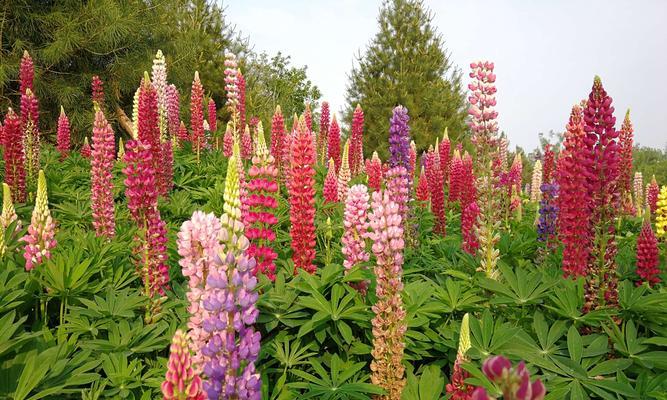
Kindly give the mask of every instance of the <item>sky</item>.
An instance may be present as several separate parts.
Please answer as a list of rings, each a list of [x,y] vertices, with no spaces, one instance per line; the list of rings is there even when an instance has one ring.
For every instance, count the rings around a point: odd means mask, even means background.
[[[661,0],[457,0],[425,0],[424,4],[434,13],[433,24],[442,36],[451,60],[463,72],[466,87],[470,62],[482,59],[494,61],[497,78],[497,106],[500,129],[507,133],[511,146],[518,145],[527,150],[533,150],[539,143],[538,132],[563,131],[573,104],[588,96],[595,75],[599,75],[615,106],[618,130],[628,107],[635,130],[635,144],[664,148],[667,141],[667,39],[667,1]],[[291,56],[295,66],[307,66],[308,76],[322,91],[322,100],[329,101],[333,110],[341,110],[344,106],[347,77],[358,54],[363,52],[378,30],[377,19],[382,0],[222,0],[229,21],[249,39],[255,50],[274,54],[279,51]]]

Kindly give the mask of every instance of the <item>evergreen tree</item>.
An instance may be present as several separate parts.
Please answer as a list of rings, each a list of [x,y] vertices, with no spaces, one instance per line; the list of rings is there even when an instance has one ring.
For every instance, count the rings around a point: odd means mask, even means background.
[[[443,134],[445,127],[449,128],[450,137],[457,139],[465,130],[465,98],[461,88],[461,74],[452,64],[443,46],[443,40],[432,25],[432,15],[421,0],[385,0],[378,20],[380,29],[351,73],[347,90],[347,121],[351,120],[352,113],[358,102],[363,107],[366,117],[364,131],[364,152],[377,148],[384,158],[387,154],[387,139],[392,108],[399,104],[407,107],[410,117],[411,132],[416,142],[419,153],[435,142],[435,138]]]

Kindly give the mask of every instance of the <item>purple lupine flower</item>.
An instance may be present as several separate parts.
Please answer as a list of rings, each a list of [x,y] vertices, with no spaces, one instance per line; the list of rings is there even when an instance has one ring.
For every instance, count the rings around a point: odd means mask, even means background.
[[[390,153],[389,162],[390,167],[396,167],[403,166],[409,173],[411,177],[414,171],[411,170],[410,153],[411,149],[410,142],[410,128],[408,124],[409,119],[408,110],[404,107],[399,105],[393,109],[393,114],[390,121],[389,142],[389,149]]]
[[[542,193],[542,199],[540,203],[539,213],[540,215],[537,227],[538,236],[538,240],[542,242],[547,242],[556,234],[556,224],[558,211],[558,207],[556,204],[556,198],[558,190],[558,185],[545,183],[540,186],[540,189]]]
[[[255,266],[255,260],[244,255],[245,248],[249,245],[246,240],[240,255],[236,256],[234,251],[217,256],[208,276],[202,305],[208,313],[208,317],[203,324],[203,329],[210,334],[210,338],[202,350],[208,360],[204,366],[204,373],[208,378],[203,385],[209,399],[225,399],[232,398],[257,400],[261,398],[261,381],[254,365],[260,349],[260,333],[254,330],[253,325],[257,319],[259,312],[255,305],[258,297],[255,291],[257,280],[253,273]]]

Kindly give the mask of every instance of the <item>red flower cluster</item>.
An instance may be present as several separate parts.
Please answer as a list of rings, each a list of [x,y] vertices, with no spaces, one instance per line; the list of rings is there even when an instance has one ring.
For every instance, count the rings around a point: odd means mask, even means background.
[[[26,201],[26,190],[25,181],[26,177],[25,162],[25,157],[20,118],[10,107],[5,117],[3,132],[4,140],[4,156],[5,172],[4,177],[5,181],[11,188],[12,195],[16,201],[21,203]]]
[[[104,91],[103,82],[100,78],[96,75],[92,77],[92,99],[93,103],[98,105],[101,109],[103,107],[105,98]]]
[[[330,111],[328,102],[324,101],[321,108],[320,114],[320,130],[319,134],[317,138],[317,151],[320,156],[320,158],[323,162],[327,154],[327,145],[329,129],[330,117]]]
[[[217,111],[216,104],[213,98],[209,98],[208,105],[208,117],[209,131],[212,132],[216,132],[217,130]]]
[[[363,160],[363,134],[364,114],[361,107],[358,103],[353,113],[353,116],[351,130],[351,136],[349,154],[349,161],[351,172],[353,177],[358,175],[361,172]]]
[[[646,202],[649,207],[652,214],[656,212],[657,208],[657,204],[658,196],[660,190],[656,180],[655,175],[653,175],[651,182],[647,185],[646,192]]]
[[[203,98],[204,94],[203,87],[200,80],[198,70],[195,74],[194,79],[192,84],[190,104],[191,118],[191,140],[194,150],[198,155],[205,143],[204,130],[203,124],[204,120],[203,107]]]
[[[84,137],[84,142],[80,150],[80,153],[82,157],[86,159],[90,159],[91,155],[91,149],[90,145],[88,141],[88,137]]]
[[[461,215],[461,228],[463,241],[462,246],[463,250],[472,255],[474,255],[479,247],[479,244],[477,239],[476,230],[477,222],[480,210],[476,202],[474,200],[464,208]]]
[[[61,160],[67,157],[70,150],[70,127],[69,120],[67,116],[64,111],[63,107],[61,105],[61,112],[59,116],[57,127],[57,149],[60,153]]]
[[[630,118],[630,110],[627,110],[624,120],[622,124],[619,136],[620,170],[620,174],[618,184],[621,197],[631,196],[633,175],[633,127]]]
[[[439,154],[431,147],[426,155],[425,163],[426,171],[426,176],[428,181],[428,185],[431,197],[431,209],[435,217],[435,221],[434,232],[444,237],[446,233],[446,217],[445,210],[444,187],[444,174],[440,165]]]
[[[323,184],[323,196],[326,203],[331,203],[339,201],[338,194],[338,179],[335,170],[334,162],[330,158],[328,165],[328,171]]]
[[[299,129],[291,143],[291,167],[288,187],[289,191],[290,215],[291,226],[290,233],[292,239],[293,259],[296,273],[299,268],[303,269],[310,273],[314,273],[316,268],[313,262],[315,258],[315,210],[314,205],[315,197],[314,176],[315,152],[311,133],[306,129]]]
[[[181,145],[189,140],[188,132],[186,127],[183,121],[180,121],[179,130],[178,128],[177,137],[177,141],[179,145],[180,147]]]
[[[374,191],[378,191],[382,188],[383,172],[383,167],[382,162],[378,156],[377,152],[374,152],[371,159],[366,161],[366,171],[368,178],[368,187]]]
[[[93,146],[91,164],[91,205],[92,209],[93,225],[95,229],[96,236],[110,238],[115,235],[113,180],[112,170],[115,159],[115,145],[114,134],[112,129],[105,117],[103,111],[98,109],[95,115],[95,119],[93,129]]]
[[[550,144],[546,144],[545,146],[542,166],[543,170],[542,182],[547,184],[551,182],[552,176],[555,169],[555,154],[551,148]]]
[[[33,87],[34,77],[34,64],[32,59],[29,53],[25,50],[24,50],[19,69],[20,94],[25,94],[28,88],[29,89],[34,92],[34,85]]]
[[[341,163],[340,128],[334,114],[331,123],[328,138],[328,154],[327,159],[333,159],[334,161],[336,174],[339,171]]]
[[[449,181],[449,189],[448,200],[450,203],[461,200],[461,195],[463,187],[464,169],[463,162],[460,155],[459,151],[455,150],[450,164]]]
[[[448,182],[449,169],[450,165],[450,160],[451,142],[449,138],[447,129],[446,128],[444,133],[443,138],[439,145],[437,150],[439,154],[440,164],[442,170],[444,174],[445,182]]]
[[[476,201],[477,193],[473,168],[473,161],[471,155],[466,151],[463,156],[461,163],[462,168],[461,171],[461,176],[459,189],[460,191],[460,196],[461,210],[463,210],[470,204]]]
[[[659,265],[659,252],[657,240],[650,223],[650,218],[644,224],[637,240],[637,246],[636,253],[637,257],[636,270],[637,274],[641,279],[637,284],[639,285],[646,281],[651,287],[661,281],[658,276],[660,272]]]
[[[428,202],[430,199],[430,192],[429,185],[423,166],[421,169],[420,175],[418,176],[416,188],[416,199],[419,201]],[[426,157],[426,154],[421,157]]]
[[[246,160],[251,158],[253,153],[252,138],[249,127],[248,125],[245,125],[245,129],[240,137],[241,141],[241,159]]]
[[[271,142],[270,151],[276,162],[277,166],[280,170],[283,153],[282,142],[283,144],[283,137],[285,134],[285,129],[284,120],[280,106],[278,105],[276,108],[272,118],[271,133]]]
[[[171,84],[166,87],[166,97],[169,132],[172,137],[177,137],[178,143],[179,145],[188,140],[187,133],[186,129],[183,137],[179,136],[181,128],[180,113],[180,99],[178,90],[175,85]]]
[[[312,113],[311,108],[309,103],[306,103],[305,108],[305,110],[303,114],[304,121],[306,126],[311,133],[312,131]]]

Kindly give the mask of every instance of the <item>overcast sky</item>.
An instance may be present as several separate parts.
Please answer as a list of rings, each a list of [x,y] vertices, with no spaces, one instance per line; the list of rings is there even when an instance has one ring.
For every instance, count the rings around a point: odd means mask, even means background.
[[[452,60],[463,71],[466,85],[469,62],[479,59],[495,61],[497,75],[499,123],[512,143],[531,151],[538,143],[537,133],[563,129],[572,105],[588,95],[595,75],[600,75],[605,87],[614,100],[618,129],[628,106],[635,129],[635,142],[663,149],[667,139],[667,4],[665,0],[535,0],[424,0],[434,15],[434,24],[444,39]],[[310,76],[335,111],[343,107],[347,77],[357,53],[364,50],[376,31],[381,0],[224,0],[227,16],[250,41],[256,50],[272,54],[280,51],[291,56],[295,65],[306,65]]]

